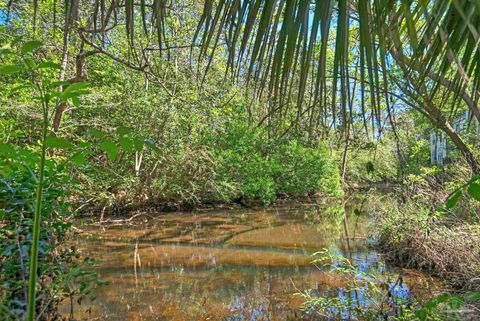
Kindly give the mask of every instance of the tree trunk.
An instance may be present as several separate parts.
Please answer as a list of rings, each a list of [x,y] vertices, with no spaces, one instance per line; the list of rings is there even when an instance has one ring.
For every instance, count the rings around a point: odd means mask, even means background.
[[[441,128],[450,138],[461,153],[470,167],[474,175],[480,175],[480,164],[473,154],[469,147],[467,146],[461,138],[454,130],[447,121],[444,126],[441,126]]]
[[[93,51],[91,52],[80,52],[76,57],[76,73],[74,77],[68,80],[72,83],[85,81],[87,79],[86,58],[93,54],[97,51]],[[55,134],[59,129],[63,115],[68,107],[68,102],[61,102],[57,107],[54,116],[52,125],[52,129]],[[66,88],[64,86],[63,90]]]
[[[447,134],[460,152],[470,167],[474,175],[480,175],[480,164],[474,155],[471,150],[465,143],[460,136],[453,128],[449,122],[439,109],[434,106],[432,102],[426,99],[425,104],[426,110],[429,114],[435,125],[436,125]]]

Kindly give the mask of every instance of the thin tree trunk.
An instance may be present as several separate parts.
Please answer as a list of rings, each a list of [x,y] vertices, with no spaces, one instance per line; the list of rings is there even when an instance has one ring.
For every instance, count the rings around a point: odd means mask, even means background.
[[[59,81],[61,82],[65,81],[65,77],[68,60],[68,50],[70,43],[71,28],[73,15],[73,5],[66,2],[65,4],[67,13],[65,17],[64,30],[63,42],[62,53],[61,68],[59,77]],[[68,106],[66,102],[61,102],[57,105],[53,119],[52,129],[55,134],[58,131],[63,114]],[[63,91],[64,87],[63,85],[59,85],[59,91]]]
[[[402,70],[405,78],[409,81],[416,93],[411,93],[407,88],[403,88],[405,93],[409,95],[412,99],[421,105],[423,110],[433,124],[445,132],[455,145],[460,152],[471,169],[474,175],[480,175],[480,164],[470,149],[452,127],[451,125],[440,109],[436,107],[432,101],[427,89],[424,84],[411,76],[405,62],[406,59],[402,52],[397,48],[401,48],[398,39],[396,39],[396,47],[391,50],[393,56]],[[471,105],[469,110],[473,110]]]
[[[76,73],[74,77],[69,80],[70,83],[81,82],[87,80],[86,58],[91,55],[92,55],[98,52],[96,50],[87,52],[83,52],[82,48],[81,51],[76,57]],[[61,102],[57,107],[54,116],[52,125],[52,129],[55,134],[59,129],[63,115],[69,106],[68,102]]]
[[[480,164],[474,155],[471,150],[464,142],[461,138],[454,130],[451,126],[447,121],[441,128],[450,138],[461,153],[464,158],[470,167],[474,175],[480,175]]]

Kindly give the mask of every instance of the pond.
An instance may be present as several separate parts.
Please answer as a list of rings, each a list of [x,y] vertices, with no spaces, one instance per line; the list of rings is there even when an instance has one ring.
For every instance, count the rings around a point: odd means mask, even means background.
[[[104,320],[224,320],[228,321],[255,320],[300,320],[303,299],[296,293],[312,288],[321,295],[337,296],[344,295],[345,278],[323,267],[314,266],[311,262],[313,253],[324,248],[349,258],[361,271],[374,271],[391,276],[393,282],[400,271],[387,265],[379,254],[368,246],[369,219],[362,215],[349,214],[344,222],[344,215],[335,209],[327,209],[309,205],[302,205],[266,209],[218,210],[139,216],[128,224],[99,226],[89,225],[72,241],[84,254],[101,260],[98,270],[100,278],[108,283],[97,289],[94,303],[74,306],[74,317]],[[429,296],[437,284],[418,272],[402,270],[404,292],[420,298]],[[67,303],[64,307],[66,315],[71,311]]]

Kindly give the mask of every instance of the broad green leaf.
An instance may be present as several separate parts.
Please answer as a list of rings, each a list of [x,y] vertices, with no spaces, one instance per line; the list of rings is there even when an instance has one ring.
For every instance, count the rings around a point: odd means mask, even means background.
[[[80,99],[76,96],[74,96],[70,99],[72,100],[72,104],[76,107],[80,107],[81,101],[80,103]]]
[[[455,207],[459,200],[462,195],[462,194],[461,190],[459,190],[453,194],[447,199],[446,203],[446,207],[449,209],[451,209]]]
[[[35,68],[37,66],[34,60],[30,58],[26,58],[24,59],[25,65],[29,68]]]
[[[76,83],[71,83],[65,88],[64,92],[70,92],[77,91],[79,90],[88,88],[91,85],[87,82],[74,82]]]
[[[65,139],[60,137],[52,136],[50,136],[46,138],[45,142],[45,146],[51,148],[69,149],[74,147],[74,145],[72,143]]]
[[[0,75],[8,75],[16,73],[21,71],[22,70],[21,66],[15,65],[3,65],[5,66],[0,66]]]
[[[15,149],[13,145],[9,144],[0,144],[0,155],[6,155],[11,154],[15,152]]]
[[[134,149],[134,142],[130,139],[126,137],[121,137],[119,141],[120,145],[125,152],[132,152]]]
[[[91,142],[86,141],[88,142],[83,142],[78,145],[80,148],[85,148],[90,147],[94,144]]]
[[[24,54],[30,53],[31,52],[41,47],[44,44],[40,41],[36,40],[32,40],[25,43],[23,45],[21,49],[21,53]]]
[[[50,61],[45,61],[47,62],[43,62],[39,64],[38,63],[38,68],[43,69],[58,69],[58,70],[62,69],[61,65]],[[63,82],[67,84],[69,83],[67,82]]]
[[[478,183],[472,182],[474,183],[470,183],[467,189],[468,194],[473,198],[478,201],[480,201],[480,184]]]
[[[79,153],[75,155],[74,155],[71,160],[76,164],[79,165],[84,165],[86,162],[85,155],[83,153]]]
[[[114,142],[107,140],[104,141],[100,143],[100,148],[107,153],[107,156],[110,161],[112,161],[116,159],[118,151],[117,152],[117,147]]]
[[[94,137],[98,138],[102,138],[106,136],[106,133],[100,130],[95,128],[91,128],[89,131],[89,134]]]
[[[134,142],[135,150],[139,152],[140,151],[143,149],[143,145],[144,143],[143,139],[140,139],[138,138],[134,140]]]

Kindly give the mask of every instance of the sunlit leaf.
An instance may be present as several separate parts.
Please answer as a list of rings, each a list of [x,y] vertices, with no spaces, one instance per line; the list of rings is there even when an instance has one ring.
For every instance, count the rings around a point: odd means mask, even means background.
[[[77,82],[73,83],[69,83],[69,85],[65,88],[64,92],[70,92],[77,91],[88,88],[91,85],[87,82]]]
[[[74,96],[70,99],[72,100],[72,104],[76,107],[80,107],[81,103],[79,98],[76,96]]]
[[[15,53],[10,49],[8,48],[0,48],[0,56],[3,55],[10,55]]]
[[[17,73],[21,71],[22,69],[20,66],[16,65],[2,65],[4,66],[0,66],[0,75],[8,75]]]

